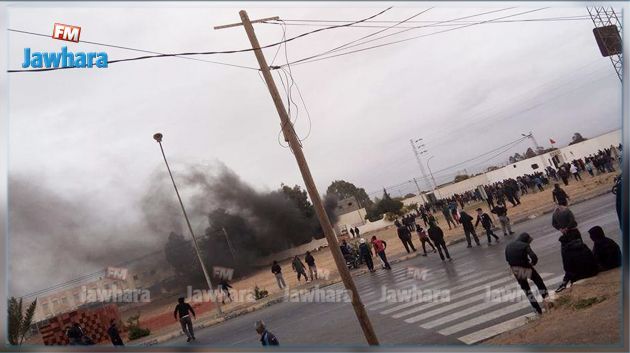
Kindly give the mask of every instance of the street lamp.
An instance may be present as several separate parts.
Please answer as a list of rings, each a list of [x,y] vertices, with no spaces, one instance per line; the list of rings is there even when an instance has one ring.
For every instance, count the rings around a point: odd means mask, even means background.
[[[201,256],[197,240],[192,228],[184,206],[182,201],[176,184],[173,177],[170,167],[166,158],[162,144],[162,140],[163,136],[161,133],[157,133],[152,136],[158,143],[166,166],[177,196],[179,202],[184,216],[189,230],[191,234],[193,241],[194,248],[202,269],[205,279],[210,290],[212,291],[213,287],[208,273],[204,263]],[[218,315],[222,315],[220,303],[216,301]]]

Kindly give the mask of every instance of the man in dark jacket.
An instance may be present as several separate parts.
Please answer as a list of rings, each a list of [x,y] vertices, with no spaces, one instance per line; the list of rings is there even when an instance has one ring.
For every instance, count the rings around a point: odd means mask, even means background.
[[[190,313],[196,319],[196,315],[191,305],[185,302],[185,297],[180,297],[174,311],[174,316],[177,321],[179,316],[179,320],[182,330],[187,337],[187,342],[190,342],[191,340],[195,340],[194,332],[191,318],[190,317]]]
[[[615,241],[605,236],[603,229],[599,226],[595,226],[588,231],[594,244],[592,252],[600,267],[604,271],[619,267],[621,266],[622,255],[619,247]]]
[[[365,262],[370,272],[375,272],[374,267],[372,259],[372,254],[368,244],[366,242],[364,238],[360,238],[359,241],[359,251],[361,259]]]
[[[467,247],[470,248],[472,247],[471,242],[471,234],[477,246],[481,245],[479,240],[476,234],[474,227],[472,223],[473,219],[469,214],[462,210],[460,213],[460,223],[462,224],[468,245]]]
[[[305,261],[309,269],[309,272],[311,280],[318,279],[317,266],[316,268],[315,260],[310,251],[307,251],[305,255]]]
[[[400,240],[404,246],[408,254],[409,253],[412,251],[416,252],[416,250],[412,242],[411,235],[410,231],[409,230],[406,225],[402,225],[397,228],[397,233]],[[410,250],[411,247],[411,251]]]
[[[306,273],[305,267],[301,260],[300,260],[298,256],[294,256],[294,258],[292,262],[292,267],[293,269],[296,273],[298,282],[300,282],[301,276],[304,276],[305,280],[308,282],[309,279]]]
[[[494,227],[492,220],[488,214],[483,212],[482,208],[477,208],[477,219],[475,225],[476,228],[480,222],[486,232],[489,246],[492,242],[492,237],[494,237],[497,243],[499,241],[499,237],[492,231],[493,225]]]
[[[575,219],[574,215],[570,209],[566,206],[566,202],[561,204],[559,204],[552,215],[552,225],[555,229],[560,230],[564,235],[569,229],[577,228],[577,223]]]
[[[559,239],[561,243],[561,249],[562,261],[565,274],[563,281],[556,291],[559,292],[565,289],[569,283],[572,283],[581,279],[595,276],[599,271],[597,262],[591,250],[583,243],[580,232],[577,228],[573,228],[566,231]]]
[[[560,186],[557,182],[556,184],[555,182],[553,192],[552,190],[553,201],[559,205],[568,205],[568,201],[570,198],[567,194]]]
[[[109,336],[111,341],[114,346],[124,346],[124,344],[119,332],[115,319],[110,320],[110,325],[107,331],[108,335]]]
[[[281,267],[277,261],[273,261],[272,268],[271,266],[271,271],[274,275],[277,281],[278,286],[281,290],[285,288],[286,288],[286,284],[282,274],[282,270]]]
[[[530,245],[533,239],[528,233],[521,233],[517,239],[507,245],[505,251],[506,260],[511,267],[513,273],[523,291],[524,291],[532,306],[539,314],[542,314],[542,310],[531,290],[528,279],[532,280],[538,289],[544,301],[548,296],[548,291],[542,278],[534,268],[538,260],[536,255],[531,248]]]
[[[507,215],[507,208],[501,205],[497,205],[497,206],[492,208],[490,212],[497,214],[498,217],[501,225],[504,236],[511,235],[515,234],[514,233],[511,228],[511,226],[509,218]]]
[[[445,260],[445,256],[450,261],[452,261],[445,242],[444,238],[444,234],[441,228],[433,222],[429,222],[428,234],[429,238],[433,241],[434,245],[436,246],[441,259],[443,261]]]

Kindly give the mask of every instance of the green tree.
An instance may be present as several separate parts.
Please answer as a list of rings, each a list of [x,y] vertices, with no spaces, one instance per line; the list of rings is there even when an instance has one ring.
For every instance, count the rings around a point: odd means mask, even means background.
[[[580,134],[582,133],[577,132],[573,134],[572,141],[568,144],[571,145],[587,140],[587,138],[585,138]]]
[[[353,184],[349,182],[342,180],[334,180],[331,184],[327,189],[326,193],[336,195],[339,200],[351,197],[355,197],[362,207],[368,207],[373,204],[372,200],[371,200],[366,192],[363,188],[358,188]]]
[[[22,298],[18,299],[11,297],[8,301],[8,340],[11,345],[21,345],[23,342],[26,335],[29,331],[31,326],[37,304],[37,300],[33,301],[28,307],[24,313]]]
[[[281,184],[281,189],[284,194],[292,201],[293,201],[300,211],[305,217],[309,219],[315,216],[314,208],[308,198],[307,190],[302,190],[300,186],[296,185],[292,188],[284,184]]]
[[[190,240],[187,240],[181,235],[171,232],[166,243],[164,248],[166,260],[171,266],[176,274],[178,279],[180,279],[182,283],[189,283],[193,282],[197,284],[205,283],[197,256]]]
[[[454,182],[457,182],[465,180],[469,178],[469,176],[465,174],[458,174],[460,175],[456,175],[454,179]]]
[[[536,156],[537,155],[531,147],[527,149],[525,153],[525,158],[531,158]]]

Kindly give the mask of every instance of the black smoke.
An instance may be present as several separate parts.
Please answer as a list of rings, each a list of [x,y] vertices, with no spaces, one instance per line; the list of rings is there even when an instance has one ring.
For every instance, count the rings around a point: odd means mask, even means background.
[[[243,181],[235,172],[220,164],[212,167],[191,166],[178,169],[175,174],[176,181],[181,192],[186,195],[186,207],[191,218],[198,219],[205,218],[203,232],[196,228],[206,264],[210,267],[215,265],[236,268],[242,273],[252,269],[256,260],[274,253],[310,242],[314,239],[322,238],[323,234],[317,217],[306,217],[297,206],[281,189],[268,191],[259,191]],[[173,204],[177,201],[168,175],[157,173],[149,185],[151,190],[143,200],[143,209],[152,230],[163,233],[180,232],[183,219],[180,211]],[[338,206],[335,197],[327,196],[324,200],[325,208],[333,223],[336,219],[333,210]]]

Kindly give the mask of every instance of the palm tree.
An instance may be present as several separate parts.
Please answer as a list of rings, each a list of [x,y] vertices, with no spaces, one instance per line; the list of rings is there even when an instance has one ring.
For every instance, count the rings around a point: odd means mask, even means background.
[[[8,302],[8,337],[10,345],[21,345],[31,326],[36,307],[37,300],[33,301],[27,308],[26,312],[23,312],[22,298],[18,299],[11,297]]]

